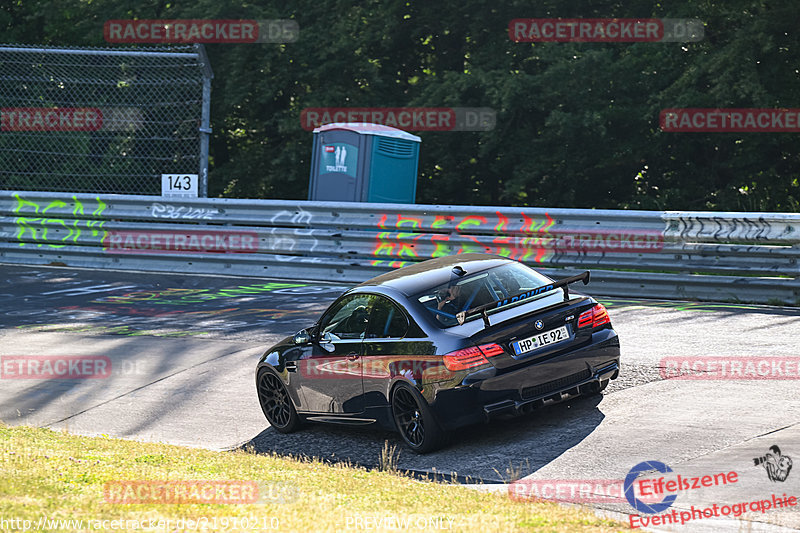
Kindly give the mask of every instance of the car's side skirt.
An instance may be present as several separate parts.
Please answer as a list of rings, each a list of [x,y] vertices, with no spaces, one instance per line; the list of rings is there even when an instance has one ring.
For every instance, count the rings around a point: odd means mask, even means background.
[[[343,416],[317,415],[304,415],[304,419],[309,421],[318,422],[351,425],[369,425],[375,423],[377,420],[373,418],[351,417]]]

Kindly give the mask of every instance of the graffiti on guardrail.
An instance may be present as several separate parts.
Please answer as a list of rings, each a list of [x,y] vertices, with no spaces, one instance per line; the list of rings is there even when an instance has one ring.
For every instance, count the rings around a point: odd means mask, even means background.
[[[668,213],[665,218],[667,222],[667,235],[688,242],[696,239],[702,241],[760,243],[772,241],[800,242],[800,226],[796,220],[769,220],[763,216],[756,217],[752,216],[714,216],[710,214],[706,216],[692,216],[679,213]]]
[[[522,213],[523,223],[516,232],[527,235],[522,237],[503,234],[509,230],[509,218],[498,211],[494,220],[478,215],[470,215],[459,217],[448,215],[422,216],[417,217],[400,214],[382,214],[377,226],[381,231],[377,234],[376,241],[372,254],[376,259],[371,263],[375,266],[386,265],[397,268],[419,260],[446,256],[459,253],[478,252],[493,253],[524,261],[543,262],[553,255],[552,251],[541,247],[538,243],[555,223],[549,215],[545,215],[545,219],[535,220]],[[498,235],[486,236],[470,234],[476,230],[484,230],[492,228]],[[456,234],[463,237],[458,244],[452,243],[448,226],[455,229]],[[431,252],[425,253],[420,250],[424,244],[434,247]],[[381,256],[387,256],[387,260],[377,259]]]
[[[176,206],[169,204],[165,204],[158,202],[154,202],[150,205],[149,210],[154,218],[179,219],[187,220],[198,219],[202,219],[206,220],[213,219],[214,215],[222,214],[218,208],[208,208],[184,206]]]
[[[312,257],[319,241],[314,235],[314,228],[312,230],[313,214],[299,206],[296,211],[281,210],[270,219],[271,225],[278,226],[285,224],[294,226],[293,235],[282,234],[279,227],[273,227],[268,235],[265,248],[271,251],[294,253],[298,247],[298,240],[307,242],[308,249],[302,251],[311,257],[305,259],[310,262],[320,262],[319,258]],[[295,260],[297,256],[287,255],[277,255],[276,259],[282,261],[290,261]],[[298,225],[308,226],[305,228],[297,228]]]
[[[45,245],[51,248],[62,248],[70,242],[77,243],[83,232],[91,232],[92,237],[100,236],[99,243],[105,238],[106,232],[103,228],[105,221],[98,219],[106,209],[107,204],[101,200],[99,196],[95,197],[96,205],[85,205],[73,194],[71,205],[60,199],[53,200],[46,204],[32,201],[15,193],[16,205],[13,210],[15,215],[16,236],[19,246],[24,246],[35,243],[38,248]],[[79,218],[79,216],[85,216],[88,211],[94,219]],[[55,236],[48,238],[48,231],[54,232]]]
[[[596,252],[601,253],[654,253],[662,250],[664,246],[663,232],[639,230],[553,229],[557,222],[546,212],[543,218],[532,218],[524,213],[504,214],[498,211],[492,216],[470,215],[456,217],[451,215],[411,216],[400,214],[383,214],[377,225],[379,230],[373,250],[373,266],[384,265],[396,268],[419,260],[470,252],[479,252],[495,254],[530,263],[553,263],[559,254]]]

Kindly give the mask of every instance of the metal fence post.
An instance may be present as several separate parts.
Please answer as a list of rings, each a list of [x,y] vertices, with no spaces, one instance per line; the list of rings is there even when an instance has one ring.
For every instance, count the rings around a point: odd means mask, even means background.
[[[208,177],[209,147],[210,137],[212,130],[210,125],[211,81],[214,76],[208,57],[202,44],[195,45],[203,67],[202,107],[201,116],[201,122],[199,130],[200,134],[200,152],[199,175],[199,189],[198,193],[200,197],[208,197]]]

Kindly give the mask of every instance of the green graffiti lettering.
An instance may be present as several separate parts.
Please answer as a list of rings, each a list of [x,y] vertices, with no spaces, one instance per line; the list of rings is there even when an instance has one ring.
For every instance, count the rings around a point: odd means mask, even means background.
[[[30,225],[29,222],[34,223],[39,222],[40,218],[33,218],[17,217],[17,231],[16,238],[21,241],[27,232],[30,232],[32,238],[35,242],[37,239],[37,232],[36,228]],[[14,209],[15,214],[19,215],[23,208],[26,206],[32,207],[35,213],[39,213],[40,206],[23,198],[16,194],[13,194],[17,201],[17,205]],[[23,247],[26,243],[20,241],[19,245]]]
[[[75,206],[73,210],[73,215],[76,217],[79,211],[81,215],[84,215],[84,211],[83,204],[78,200],[76,196],[72,197],[75,202]],[[73,224],[75,231],[73,239],[72,238],[73,242],[77,242],[77,240],[80,236],[81,232],[79,225],[78,226],[80,220],[76,219]]]
[[[100,231],[94,227],[96,226],[101,229],[104,224],[105,220],[91,220],[87,222],[87,228],[91,228],[93,237],[98,236]],[[105,210],[107,206],[100,198],[98,195],[96,198],[98,205],[92,215],[96,217],[100,217]],[[101,242],[106,242],[107,231],[103,229],[102,234]]]
[[[74,194],[72,198],[73,202],[72,219],[59,218],[59,210],[69,207],[67,203],[59,199],[51,200],[44,209],[37,203],[15,194],[16,205],[13,211],[18,217],[15,222],[17,229],[15,236],[19,246],[24,246],[31,243],[24,241],[29,240],[35,241],[37,248],[45,245],[52,248],[62,248],[68,240],[77,243],[82,232],[82,228],[91,229],[93,237],[97,237],[102,232],[102,238],[105,239],[107,231],[103,230],[104,220],[87,220],[81,217],[85,216],[85,206]],[[101,217],[108,205],[96,196],[97,206],[91,214],[95,217]],[[62,226],[67,233],[60,239],[48,236],[48,231],[56,226]],[[31,210],[38,215],[50,214],[49,217],[33,217],[19,216]]]
[[[51,218],[41,219],[42,234],[41,239],[47,243],[48,223],[60,224],[72,234],[72,230],[66,224],[64,220]],[[57,209],[62,207],[66,207],[67,204],[59,200],[54,200],[47,205],[42,211],[42,214],[46,213],[51,209]],[[57,245],[49,244],[49,246],[56,248],[62,247],[65,245]],[[37,246],[41,246],[43,244],[38,242]],[[67,237],[61,238],[62,241],[66,239],[69,235]]]
[[[29,201],[22,198],[18,195],[14,193],[14,196],[17,200],[17,205],[14,210],[14,214],[19,214],[23,207],[27,205],[34,207],[34,212],[38,214],[39,210],[39,205],[35,203]]]
[[[17,220],[17,229],[16,240],[22,241],[22,240],[27,232],[30,232],[31,237],[34,241],[38,240],[37,235],[37,231],[35,227],[29,224],[28,222],[37,223],[41,220],[37,218],[33,219],[26,218],[20,217]],[[26,246],[26,242],[19,242],[19,246]]]

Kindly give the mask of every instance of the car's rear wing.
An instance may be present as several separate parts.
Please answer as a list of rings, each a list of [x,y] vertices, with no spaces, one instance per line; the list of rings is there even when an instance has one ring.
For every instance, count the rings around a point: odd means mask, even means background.
[[[588,284],[590,280],[590,270],[583,273],[554,282],[529,290],[517,295],[505,298],[457,313],[456,318],[461,326],[466,320],[466,319],[481,314],[486,328],[491,325],[489,321],[488,314],[490,310],[496,309],[555,289],[562,288],[564,293],[564,301],[569,301],[569,284],[582,281],[584,285]]]

